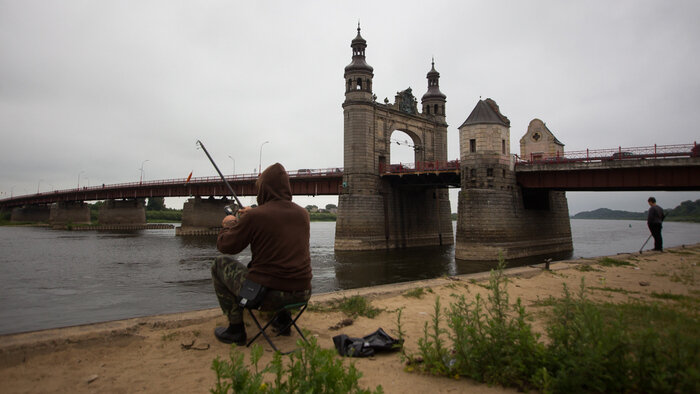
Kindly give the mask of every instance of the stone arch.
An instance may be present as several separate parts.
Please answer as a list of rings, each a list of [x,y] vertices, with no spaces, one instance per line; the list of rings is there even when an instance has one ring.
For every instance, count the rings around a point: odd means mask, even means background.
[[[424,184],[410,177],[417,175],[397,176],[388,170],[393,162],[391,155],[391,137],[397,130],[407,135],[414,150],[412,162],[447,161],[447,125],[444,118],[444,109],[440,108],[441,116],[418,112],[417,101],[409,88],[397,93],[394,104],[387,101],[383,103],[348,94],[344,103],[344,164],[343,187],[340,194],[335,243],[336,250],[354,250],[454,244],[454,240],[448,191],[433,184]]]
[[[388,163],[395,164],[400,162],[407,163],[414,163],[418,161],[422,161],[422,157],[421,153],[423,144],[421,137],[416,133],[409,129],[393,129],[387,136],[387,143],[389,147],[388,151],[387,160]],[[410,149],[412,153],[410,159],[406,160],[405,155],[401,153],[404,149],[397,149],[402,143],[405,148]],[[395,157],[391,153],[399,150],[399,157]]]

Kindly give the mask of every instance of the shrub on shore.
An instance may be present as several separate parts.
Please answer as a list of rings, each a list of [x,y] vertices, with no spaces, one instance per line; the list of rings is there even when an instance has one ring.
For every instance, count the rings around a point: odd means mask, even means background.
[[[320,348],[315,338],[311,337],[308,343],[298,340],[299,351],[288,354],[286,366],[280,353],[275,353],[272,362],[260,370],[258,363],[264,351],[259,344],[252,345],[250,367],[245,366],[243,354],[236,351],[235,345],[231,348],[229,361],[222,360],[218,357],[212,362],[212,368],[216,373],[216,386],[209,391],[215,394],[236,393],[383,393],[382,387],[378,385],[374,392],[359,387],[358,381],[362,375],[352,363],[346,368],[342,359],[338,358],[334,350]],[[265,374],[270,374],[274,377],[273,381],[265,381]]]
[[[583,282],[575,297],[565,286],[563,299],[553,300],[546,328],[548,342],[544,342],[532,331],[528,315],[519,300],[510,305],[506,290],[507,278],[502,274],[503,262],[491,273],[488,298],[484,301],[478,294],[473,302],[467,302],[462,295],[447,308],[442,309],[438,297],[430,324],[426,323],[417,355],[408,355],[409,363],[414,363],[427,372],[453,377],[466,376],[482,382],[526,389],[534,388],[546,393],[591,392],[650,392],[659,393],[700,392],[700,315],[697,310],[666,304],[662,307],[655,303],[632,302],[620,304],[591,302],[586,296],[587,291]]]

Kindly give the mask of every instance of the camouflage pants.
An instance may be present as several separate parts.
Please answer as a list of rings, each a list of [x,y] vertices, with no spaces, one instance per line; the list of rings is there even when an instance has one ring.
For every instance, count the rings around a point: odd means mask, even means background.
[[[248,271],[247,267],[232,256],[222,255],[215,259],[211,267],[214,289],[220,306],[223,312],[228,318],[230,324],[239,324],[243,323],[243,311],[238,305],[238,295],[240,292],[242,283],[245,281]],[[311,290],[289,292],[271,289],[268,289],[260,309],[266,311],[274,311],[288,304],[308,301],[311,294]]]

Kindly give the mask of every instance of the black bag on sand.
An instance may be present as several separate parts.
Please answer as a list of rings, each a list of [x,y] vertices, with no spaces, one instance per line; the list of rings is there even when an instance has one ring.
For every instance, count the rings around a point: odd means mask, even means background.
[[[396,350],[402,347],[403,341],[394,339],[380,327],[378,330],[362,338],[351,338],[344,334],[333,337],[334,344],[338,352],[341,356],[354,357],[366,357],[373,356],[375,352],[390,351]]]

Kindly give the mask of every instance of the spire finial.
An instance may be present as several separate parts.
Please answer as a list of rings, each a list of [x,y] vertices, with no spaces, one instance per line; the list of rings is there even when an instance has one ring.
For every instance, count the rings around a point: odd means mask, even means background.
[[[434,69],[434,62],[435,64],[434,58],[434,54],[432,57],[432,65]]]
[[[357,30],[359,35],[360,33],[360,29],[361,31],[360,26],[360,21],[358,18],[358,25]]]

